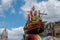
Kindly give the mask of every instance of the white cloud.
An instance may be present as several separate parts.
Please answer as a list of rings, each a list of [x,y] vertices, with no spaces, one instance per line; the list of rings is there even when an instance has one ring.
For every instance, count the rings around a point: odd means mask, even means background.
[[[12,8],[11,12],[15,14],[16,13],[14,8],[13,10]]]
[[[2,6],[7,9],[7,8],[11,7],[12,1],[13,0],[2,0]]]
[[[3,9],[1,4],[0,6],[0,17],[5,17],[3,18],[7,17],[4,15]]]
[[[22,14],[22,11],[19,11],[19,14]]]
[[[25,1],[25,5],[20,8],[25,11],[31,10],[30,9],[36,2],[36,0],[28,0],[30,1],[26,0]]]
[[[25,5],[24,5],[21,7],[20,8],[25,12],[29,11],[33,5],[37,8],[35,9],[40,9],[41,11],[41,12],[45,10],[47,14],[47,16],[43,16],[43,20],[46,20],[50,22],[59,21],[60,19],[60,1],[54,0],[43,1],[38,3],[37,0],[35,0],[31,1],[33,0],[26,1],[28,0],[25,0]],[[27,13],[23,14],[26,16]]]
[[[1,0],[0,9],[0,17],[1,17],[5,18],[6,16],[4,14],[4,10],[7,10],[10,6],[11,8],[12,0]]]
[[[15,2],[17,0],[5,0],[1,0],[0,9],[0,17],[5,17],[3,18],[7,17],[3,14],[5,14],[4,11],[5,10],[6,11],[13,6],[13,4],[12,6],[13,1]],[[12,11],[10,12],[15,13],[15,9],[14,8],[10,10]]]
[[[23,32],[23,27],[17,27],[19,28],[15,28],[7,29],[8,33],[8,40],[21,40],[23,38],[24,30]],[[0,28],[0,31],[3,31],[4,28]]]

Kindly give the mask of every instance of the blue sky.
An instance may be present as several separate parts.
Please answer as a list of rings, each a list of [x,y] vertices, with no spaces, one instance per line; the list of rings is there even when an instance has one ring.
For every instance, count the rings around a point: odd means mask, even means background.
[[[3,25],[2,21],[3,22],[5,23],[5,27],[8,28],[12,28],[22,26],[24,26],[27,20],[27,18],[24,18],[24,14],[23,16],[24,12],[24,11],[19,8],[22,7],[24,4],[25,6],[25,0],[12,0],[8,1],[11,3],[9,4],[4,4],[4,2],[3,4],[4,0],[3,1],[3,2],[1,1],[3,0],[0,0],[0,4],[2,7],[2,13],[3,11],[2,15],[5,17],[0,17],[0,23],[2,23],[2,25]],[[37,2],[41,2],[43,0],[37,0]],[[1,25],[0,27],[2,27]],[[6,1],[7,1],[8,0],[6,0]],[[46,1],[47,0],[45,0],[45,1]],[[5,3],[6,3],[7,2],[5,2]],[[5,6],[6,5],[8,6]],[[0,12],[0,14],[1,14],[1,13]]]
[[[8,10],[5,10],[5,8],[3,8],[4,14],[6,17],[7,18],[0,18],[0,22],[5,22],[6,24],[7,29],[8,28],[15,27],[24,26],[26,22],[26,19],[25,19],[23,14],[25,13],[19,8],[25,4],[24,0],[16,0],[16,2],[13,0],[11,6],[12,4],[13,8],[12,10],[12,7],[8,8]],[[15,13],[11,12],[13,9],[15,10]],[[1,0],[0,1],[1,6],[2,5]],[[19,12],[20,10],[21,14]],[[39,1],[41,0],[37,0]]]
[[[26,22],[26,20],[23,16],[23,11],[19,8],[24,5],[24,0],[16,0],[16,4],[14,0],[13,0],[11,5],[13,6],[13,8],[13,9],[12,8],[12,7],[9,7],[7,11],[4,7],[3,10],[5,18],[4,17],[0,17],[0,23],[3,22],[7,24],[5,26],[8,28],[16,27],[23,26]],[[1,0],[0,1],[0,5],[2,5]],[[12,12],[12,10],[14,10],[16,11],[14,12]],[[21,14],[18,12],[21,11]]]
[[[43,20],[49,22],[51,22],[60,21],[60,1],[56,0],[0,0],[0,31],[2,31],[3,27],[6,27],[7,29],[9,38],[7,39],[12,40],[21,40],[24,32],[23,29],[24,26],[27,20],[27,16],[28,12],[26,11],[28,11],[32,8],[33,4],[38,11],[39,9],[42,14],[44,12],[42,11],[46,11],[44,13],[48,14],[47,15],[42,17]],[[54,3],[53,4],[53,2],[54,2]]]

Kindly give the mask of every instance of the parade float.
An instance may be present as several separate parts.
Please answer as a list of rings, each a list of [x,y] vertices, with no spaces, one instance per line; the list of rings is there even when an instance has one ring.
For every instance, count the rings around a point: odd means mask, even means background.
[[[40,12],[40,10],[36,10],[34,6],[33,6],[29,12],[28,15],[28,19],[24,28],[25,35],[25,39],[23,40],[43,40],[43,39],[45,36],[44,28],[45,24],[45,20],[44,22],[41,17],[43,15],[47,15],[45,14]]]

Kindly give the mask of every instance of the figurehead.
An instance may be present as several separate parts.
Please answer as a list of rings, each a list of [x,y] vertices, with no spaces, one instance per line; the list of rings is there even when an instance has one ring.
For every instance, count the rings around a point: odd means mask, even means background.
[[[28,17],[28,19],[26,24],[24,28],[25,33],[32,34],[36,34],[34,33],[38,34],[44,31],[44,22],[42,20],[40,14],[41,16],[40,10],[36,10],[34,6],[33,6],[29,12]]]

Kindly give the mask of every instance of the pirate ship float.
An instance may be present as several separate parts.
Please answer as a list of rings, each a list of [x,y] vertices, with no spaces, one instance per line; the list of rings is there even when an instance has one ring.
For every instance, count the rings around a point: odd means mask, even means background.
[[[44,34],[44,23],[41,18],[41,15],[45,15],[47,14],[40,13],[40,10],[36,10],[34,6],[33,6],[31,10],[29,12],[28,16],[28,20],[24,28],[25,36],[25,40],[42,40],[43,38],[44,37],[40,35],[43,34]]]

